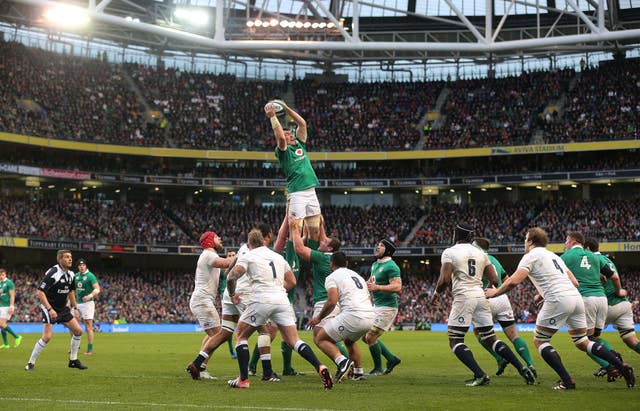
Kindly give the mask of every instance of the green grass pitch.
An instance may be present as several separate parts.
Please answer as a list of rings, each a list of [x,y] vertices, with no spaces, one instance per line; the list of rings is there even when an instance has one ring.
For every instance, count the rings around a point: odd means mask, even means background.
[[[219,347],[208,368],[219,380],[193,381],[183,368],[195,357],[204,334],[97,334],[93,356],[78,356],[90,368],[85,371],[67,368],[68,335],[58,333],[39,358],[34,372],[26,372],[24,368],[34,344],[41,335],[25,334],[21,347],[0,350],[2,383],[0,387],[0,407],[7,410],[31,409],[64,410],[108,409],[113,410],[181,409],[252,410],[402,410],[452,409],[495,410],[609,409],[634,408],[640,398],[639,388],[627,389],[623,379],[611,384],[591,376],[597,364],[573,347],[567,333],[555,335],[553,342],[576,381],[578,390],[570,392],[556,392],[550,389],[558,379],[533,348],[531,334],[523,334],[536,363],[540,384],[528,387],[513,368],[509,367],[503,376],[495,377],[495,361],[479,345],[471,335],[467,335],[467,342],[480,364],[491,377],[491,385],[483,387],[466,387],[463,382],[472,375],[449,350],[445,333],[403,331],[386,333],[383,338],[388,347],[402,358],[402,363],[388,376],[371,377],[361,382],[347,381],[336,385],[332,391],[324,391],[320,380],[307,363],[294,353],[294,368],[308,373],[301,377],[287,377],[280,383],[263,382],[252,376],[250,390],[229,389],[225,381],[238,375],[237,361],[231,359],[226,345]],[[604,336],[639,371],[640,357],[623,345],[617,334],[608,333]],[[279,339],[272,344],[274,370],[280,373],[282,366]],[[368,349],[362,346],[365,372],[373,367]],[[321,360],[335,373],[335,366],[312,345]],[[304,331],[301,337],[312,344],[312,335]],[[84,336],[81,351],[87,346]],[[255,335],[249,343],[252,349]]]

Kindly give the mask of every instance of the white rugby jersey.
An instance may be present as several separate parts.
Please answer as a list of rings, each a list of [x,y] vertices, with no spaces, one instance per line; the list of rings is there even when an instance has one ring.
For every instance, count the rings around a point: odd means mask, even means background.
[[[451,263],[453,267],[452,278],[452,292],[454,296],[477,297],[485,295],[482,286],[482,280],[485,267],[491,264],[486,254],[476,247],[468,243],[460,243],[444,250],[441,257],[441,264]]]
[[[339,304],[341,311],[360,317],[373,317],[373,307],[369,295],[366,282],[359,274],[345,267],[343,267],[336,270],[325,278],[325,287],[327,290],[331,288],[337,288],[339,295]]]
[[[235,293],[241,296],[241,298],[250,295],[250,281],[248,276],[244,275],[237,280],[236,285]],[[247,245],[243,244],[237,252],[237,262],[241,257],[242,256],[250,251]],[[223,302],[227,303],[231,303],[231,299],[228,292],[226,287],[223,293]]]
[[[245,268],[247,271],[244,276],[248,277],[250,281],[251,295],[248,301],[275,304],[290,304],[284,284],[284,276],[287,271],[291,271],[291,267],[281,255],[264,246],[252,250],[240,257],[236,264]]]
[[[205,248],[199,257],[196,268],[195,275],[195,287],[191,298],[192,300],[205,299],[211,299],[215,300],[218,288],[220,275],[220,269],[212,267],[212,263],[220,256],[216,252]]]
[[[522,257],[517,269],[523,268],[529,272],[529,277],[541,296],[550,301],[556,301],[563,296],[575,295],[580,296],[578,291],[569,278],[567,274],[569,270],[564,262],[559,256],[543,247],[535,247]]]

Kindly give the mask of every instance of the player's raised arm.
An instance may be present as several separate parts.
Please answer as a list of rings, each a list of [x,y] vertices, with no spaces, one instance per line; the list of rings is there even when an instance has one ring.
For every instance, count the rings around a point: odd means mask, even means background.
[[[304,245],[301,235],[300,230],[300,221],[295,219],[296,218],[292,216],[288,216],[290,239],[294,246],[295,251],[298,256],[304,260],[308,262],[311,260],[311,248]]]
[[[296,112],[285,104],[283,105],[288,115],[295,121],[297,125],[296,133],[296,138],[302,142],[306,144],[307,138],[307,124],[305,120]],[[284,102],[279,101],[283,104]]]
[[[267,116],[270,120],[273,131],[276,138],[277,145],[278,149],[282,151],[286,151],[288,143],[282,127],[276,115],[275,108],[273,104],[270,102],[264,106],[264,110]]]
[[[288,209],[287,207],[283,220],[279,229],[276,240],[273,246],[274,251],[277,253],[281,253],[284,251],[288,237],[289,232],[288,217]]]

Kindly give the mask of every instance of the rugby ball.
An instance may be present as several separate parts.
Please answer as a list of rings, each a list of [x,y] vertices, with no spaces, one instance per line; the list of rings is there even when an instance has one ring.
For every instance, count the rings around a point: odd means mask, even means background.
[[[279,115],[285,112],[285,108],[286,104],[281,100],[273,100],[269,103],[273,105],[275,113],[278,115]]]

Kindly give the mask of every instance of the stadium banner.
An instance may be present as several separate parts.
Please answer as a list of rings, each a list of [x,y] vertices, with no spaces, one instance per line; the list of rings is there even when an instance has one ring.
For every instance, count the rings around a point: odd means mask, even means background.
[[[46,177],[58,178],[63,179],[84,180],[88,180],[91,178],[92,174],[89,172],[71,170],[57,169],[41,168],[41,176]]]
[[[80,249],[80,243],[76,241],[49,240],[35,239],[28,239],[28,247],[31,248],[57,249],[59,250],[62,249],[76,250]]]
[[[483,177],[470,177],[454,178],[450,178],[449,181],[451,185],[461,185],[478,184],[493,183],[496,181],[496,177],[490,176]]]
[[[179,254],[179,247],[175,246],[151,245],[135,245],[135,253],[139,253],[162,254]]]
[[[430,186],[445,186],[449,185],[449,179],[447,178],[431,178],[429,179],[423,179],[422,181],[423,185]]]
[[[554,173],[530,174],[522,175],[496,175],[496,182],[503,183],[510,183],[538,181],[561,181],[569,179],[569,174],[567,173],[558,172]]]
[[[124,324],[96,324],[100,332],[112,333],[200,333],[203,331],[201,325],[192,323],[178,324],[142,324],[138,323]],[[42,323],[17,323],[11,323],[11,328],[20,334],[27,333],[42,333]],[[515,323],[517,332],[533,332],[535,328],[535,323]],[[431,332],[447,332],[448,324],[439,323],[435,323],[431,325]],[[68,334],[68,329],[61,324],[53,324],[53,332],[57,333]],[[610,324],[603,331],[612,333],[617,332]],[[412,324],[403,324],[403,329],[407,331],[413,329]],[[497,331],[503,330],[499,324],[495,324],[493,328]],[[640,324],[635,324],[635,328],[636,332],[640,331]],[[558,331],[563,332],[567,332],[567,326]],[[80,324],[83,329],[85,329],[84,324]]]
[[[19,169],[18,165],[11,164],[5,163],[0,163],[0,172],[3,173],[16,173],[16,175],[19,171]]]
[[[569,179],[576,180],[583,179],[606,178],[635,178],[640,177],[640,170],[635,169],[633,170],[612,170],[596,171],[574,172],[569,173]]]
[[[26,238],[16,237],[4,236],[0,236],[0,247],[15,247],[24,248],[28,247],[28,239]]]
[[[391,180],[391,185],[397,187],[421,187],[423,184],[422,180],[418,179],[393,179],[395,180]]]
[[[347,161],[370,160],[393,160],[454,158],[553,153],[612,150],[640,149],[640,140],[621,140],[619,141],[603,141],[579,143],[553,144],[547,144],[523,146],[510,146],[487,148],[444,149],[434,150],[390,151],[384,152],[309,152],[309,158],[313,161]],[[0,132],[0,141],[69,150],[157,157],[247,160],[261,160],[275,162],[275,152],[229,151],[202,150],[154,147],[137,147],[108,144],[101,144],[37,137]]]
[[[98,243],[95,247],[95,251],[104,252],[128,253],[135,253],[135,245],[130,245],[110,244]]]

